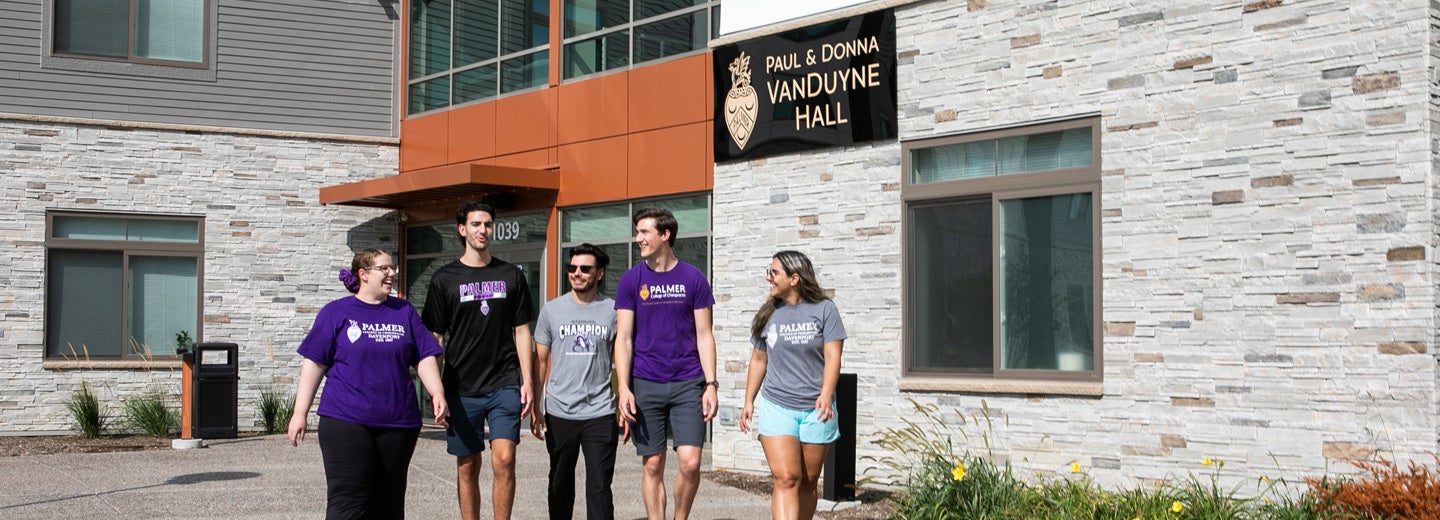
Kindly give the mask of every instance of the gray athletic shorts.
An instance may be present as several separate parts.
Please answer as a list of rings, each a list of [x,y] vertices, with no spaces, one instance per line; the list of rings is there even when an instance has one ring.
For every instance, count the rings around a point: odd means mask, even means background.
[[[637,414],[632,432],[638,455],[642,457],[662,453],[667,445],[667,435],[673,437],[675,446],[693,446],[703,448],[705,433],[702,404],[704,376],[690,380],[662,383],[632,377],[632,392],[635,398]]]

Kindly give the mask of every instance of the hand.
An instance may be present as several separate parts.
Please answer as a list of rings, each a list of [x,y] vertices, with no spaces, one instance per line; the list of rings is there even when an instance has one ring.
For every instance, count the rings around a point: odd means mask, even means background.
[[[450,414],[448,408],[448,402],[443,394],[432,393],[430,394],[435,422],[442,427],[448,427],[448,418]]]
[[[630,438],[631,432],[631,424],[622,418],[617,419],[621,431],[620,444],[626,444]]]
[[[821,422],[828,422],[834,418],[833,401],[832,399],[826,396],[822,395],[815,401],[815,410],[818,412]]]
[[[619,394],[618,405],[618,409],[621,421],[624,423],[634,422],[636,410],[635,406],[634,395],[627,389],[621,388]]]
[[[531,419],[530,428],[533,436],[543,441],[548,428],[543,414],[537,413],[531,413]]]
[[[714,385],[706,384],[702,400],[702,405],[703,421],[708,422],[714,418],[718,410],[718,391]]]
[[[292,414],[288,427],[288,437],[292,446],[297,446],[303,440],[307,425],[307,414]]]
[[[742,433],[749,433],[749,424],[753,415],[753,403],[748,402],[743,406],[739,421],[739,426]]]
[[[519,395],[522,408],[520,415],[522,416],[530,414],[532,409],[532,393],[530,385],[527,383],[522,383],[519,390]]]

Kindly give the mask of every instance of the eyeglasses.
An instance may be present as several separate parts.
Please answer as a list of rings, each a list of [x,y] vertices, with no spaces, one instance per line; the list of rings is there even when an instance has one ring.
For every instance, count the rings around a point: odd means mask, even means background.
[[[362,269],[368,270],[384,272],[398,272],[398,267],[393,265],[383,265],[381,266],[373,266],[364,268]]]
[[[575,273],[577,269],[582,273],[589,274],[597,267],[593,265],[583,265],[567,264],[567,273]]]

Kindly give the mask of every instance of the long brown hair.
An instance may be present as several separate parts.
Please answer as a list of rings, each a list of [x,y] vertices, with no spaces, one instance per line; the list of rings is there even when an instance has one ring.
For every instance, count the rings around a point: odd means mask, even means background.
[[[795,287],[803,301],[814,303],[825,300],[829,298],[819,284],[811,262],[806,255],[797,251],[787,250],[776,253],[772,258],[778,260],[786,276],[799,275],[799,281]],[[768,297],[755,314],[752,324],[752,338],[758,339],[771,318],[775,309],[782,301],[775,297]]]

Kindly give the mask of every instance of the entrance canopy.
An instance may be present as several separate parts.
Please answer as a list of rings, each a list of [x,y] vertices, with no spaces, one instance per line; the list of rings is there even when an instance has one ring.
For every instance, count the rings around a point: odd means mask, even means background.
[[[521,195],[536,191],[555,193],[560,188],[560,173],[555,171],[466,163],[413,171],[389,177],[320,188],[319,199],[321,204],[335,204],[393,209],[422,206],[501,193]]]

